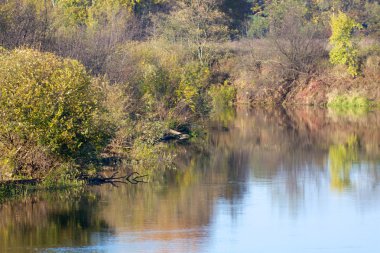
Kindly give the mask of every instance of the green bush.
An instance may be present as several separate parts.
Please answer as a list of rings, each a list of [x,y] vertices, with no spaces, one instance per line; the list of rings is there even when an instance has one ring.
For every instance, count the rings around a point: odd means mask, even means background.
[[[186,105],[190,107],[193,112],[201,113],[202,114],[206,112],[207,102],[205,97],[206,93],[206,89],[208,85],[210,78],[210,72],[209,68],[202,65],[196,62],[185,65],[182,71],[181,79],[177,90],[177,94],[179,101],[183,101]]]
[[[110,80],[118,83],[113,86],[120,89],[111,89],[117,93],[112,96],[113,92],[107,92],[108,100],[107,107],[111,105],[110,111],[116,111],[111,117],[126,123],[117,132],[117,136],[111,145],[128,147],[124,152],[119,148],[112,149],[125,155],[134,167],[137,170],[171,166],[172,156],[166,152],[165,147],[160,141],[171,128],[183,132],[192,134],[193,123],[209,112],[210,105],[209,97],[207,92],[211,76],[209,67],[202,64],[193,56],[193,52],[183,45],[169,42],[161,39],[137,43],[127,43],[116,50],[108,59],[107,66]],[[124,103],[120,101],[128,97]]]
[[[235,100],[236,98],[236,88],[230,85],[226,84],[218,86],[212,86],[209,91],[209,95],[211,96],[213,103],[213,107],[216,108],[220,107],[231,106]]]
[[[24,153],[28,154],[34,151],[44,154],[38,158],[44,160],[52,156],[62,160],[74,160],[79,163],[95,158],[98,152],[104,147],[112,133],[110,127],[101,120],[101,114],[102,110],[100,93],[93,88],[91,79],[83,66],[77,60],[63,59],[52,54],[26,49],[18,49],[13,51],[4,51],[0,53],[0,115],[2,122],[0,129],[0,139],[2,151],[1,158],[20,170],[24,167],[31,166],[36,170],[36,161],[24,161],[19,154]]]
[[[135,43],[128,43],[123,46],[119,47],[115,54],[111,55],[108,65],[111,80],[127,83],[135,99],[139,101],[141,108],[146,108],[145,112],[158,111],[157,105],[162,105],[166,111],[180,107],[186,107],[192,113],[197,113],[201,114],[207,112],[207,100],[206,102],[207,89],[211,74],[208,66],[200,64],[198,60],[193,57],[191,50],[184,46],[163,40],[149,41],[137,44]]]

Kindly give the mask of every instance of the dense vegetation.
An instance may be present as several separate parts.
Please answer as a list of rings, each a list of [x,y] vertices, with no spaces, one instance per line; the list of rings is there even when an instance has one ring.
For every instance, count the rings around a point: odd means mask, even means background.
[[[56,160],[52,157],[74,159],[79,165],[90,161],[86,160],[97,155],[112,134],[111,130],[101,118],[100,96],[99,92],[91,86],[91,80],[82,64],[75,60],[63,59],[57,57],[50,53],[42,53],[33,50],[17,49],[10,52],[3,52],[0,57],[1,100],[0,111],[2,123],[0,130],[1,163],[4,170],[16,174],[26,173],[25,168],[30,173],[38,172],[42,173],[55,167]]]
[[[343,98],[346,91],[357,92],[364,101],[380,98],[378,91],[380,55],[379,37],[380,25],[380,7],[378,1],[268,0],[56,0],[48,1],[25,0],[1,0],[0,6],[0,116],[3,123],[0,127],[0,179],[42,177],[49,175],[67,175],[74,176],[93,173],[100,165],[117,157],[125,157],[129,165],[145,168],[155,168],[169,165],[173,157],[161,141],[171,128],[194,137],[200,133],[198,122],[222,108],[230,106],[233,102],[270,103],[298,102],[311,104],[328,103],[338,108],[339,99],[331,100],[331,93]],[[313,90],[315,86],[324,92],[322,98]],[[364,86],[354,91],[360,81]],[[337,86],[322,83],[346,84]]]

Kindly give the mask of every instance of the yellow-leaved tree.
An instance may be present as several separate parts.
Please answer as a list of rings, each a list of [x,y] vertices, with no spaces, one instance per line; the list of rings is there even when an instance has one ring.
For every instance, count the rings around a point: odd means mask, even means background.
[[[347,66],[347,70],[350,75],[354,77],[360,74],[360,64],[358,54],[358,48],[357,44],[353,41],[353,32],[355,28],[360,29],[361,25],[351,18],[344,13],[339,11],[338,15],[331,15],[331,26],[332,34],[329,40],[332,47],[330,54],[330,62],[334,64],[342,64]]]

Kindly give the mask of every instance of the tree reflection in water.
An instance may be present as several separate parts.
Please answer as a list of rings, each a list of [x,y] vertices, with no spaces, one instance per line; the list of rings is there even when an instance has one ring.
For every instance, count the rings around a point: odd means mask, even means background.
[[[179,252],[197,252],[208,240],[216,209],[221,202],[229,206],[229,216],[237,216],[251,185],[263,185],[272,198],[272,206],[282,206],[294,216],[302,209],[303,203],[323,189],[346,191],[355,191],[357,196],[377,199],[376,190],[380,180],[379,174],[380,148],[380,114],[373,112],[364,117],[347,118],[319,109],[307,109],[281,110],[237,108],[236,113],[230,110],[226,114],[214,117],[214,121],[210,122],[209,133],[205,139],[195,145],[179,146],[174,147],[178,153],[176,168],[157,172],[152,178],[151,183],[142,185],[122,185],[117,188],[107,185],[87,189],[82,192],[63,194],[40,194],[21,201],[8,202],[0,207],[0,251],[28,252],[32,248],[76,247],[98,245],[105,245],[112,238],[130,246],[144,242],[155,242],[155,252],[167,252],[169,243],[180,241],[172,251]]]

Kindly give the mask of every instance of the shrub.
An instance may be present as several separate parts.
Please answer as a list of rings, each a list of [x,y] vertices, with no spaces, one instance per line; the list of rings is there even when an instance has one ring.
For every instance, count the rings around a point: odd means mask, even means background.
[[[41,153],[40,159],[46,161],[52,156],[62,160],[73,160],[79,163],[95,158],[97,154],[104,146],[111,135],[111,128],[101,120],[100,115],[102,111],[100,93],[93,88],[91,79],[86,72],[85,68],[77,60],[63,59],[49,53],[42,53],[34,50],[20,49],[8,52],[1,52],[0,57],[0,115],[2,122],[0,129],[0,139],[2,151],[2,158],[12,162],[12,166],[18,171],[32,165],[34,171],[38,169],[35,161],[26,161],[24,156],[19,157],[21,153],[28,154],[35,152]]]
[[[159,40],[157,41],[149,41],[141,43],[127,43],[119,47],[114,54],[110,54],[107,64],[107,72],[111,81],[129,84],[133,91],[133,95],[137,96],[140,99],[144,94],[148,94],[158,101],[165,101],[168,106],[171,106],[174,99],[174,89],[177,88],[181,73],[181,66],[186,55],[183,47],[173,45]]]
[[[210,71],[208,66],[203,65],[193,58],[191,50],[179,44],[174,44],[164,40],[158,40],[156,41],[149,41],[138,44],[134,43],[128,43],[121,47],[109,58],[108,65],[111,80],[128,83],[125,85],[131,87],[133,95],[141,104],[140,108],[150,107],[148,111],[156,110],[155,106],[162,105],[164,110],[174,109],[178,106],[184,109],[186,107],[190,111],[200,113],[207,111],[207,103],[202,103],[205,101],[206,89],[211,76]]]
[[[180,44],[171,43],[165,40],[154,40],[138,43],[127,43],[116,50],[108,59],[107,66],[110,79],[115,83],[113,88],[119,87],[112,96],[107,92],[108,99],[112,98],[107,106],[114,105],[117,109],[121,104],[123,108],[116,113],[124,126],[117,131],[117,142],[111,143],[128,148],[127,152],[122,154],[128,157],[136,169],[170,166],[172,159],[170,155],[164,154],[165,148],[160,141],[170,127],[181,131],[186,127],[186,132],[190,132],[192,127],[189,123],[194,121],[209,111],[209,106],[207,92],[210,76],[209,68],[193,58],[192,51]],[[125,102],[119,102],[124,97],[128,97]]]
[[[198,63],[190,63],[185,66],[181,76],[179,86],[176,92],[179,100],[185,102],[191,109],[194,112],[202,113],[205,112],[207,101],[205,101],[205,93],[210,77],[210,72],[208,68]]]
[[[13,48],[21,46],[40,47],[45,47],[49,43],[51,43],[51,32],[48,28],[47,19],[47,13],[41,13],[39,5],[44,1],[0,1],[0,44],[8,48]]]
[[[213,105],[214,108],[221,107],[229,106],[232,105],[236,98],[236,88],[225,83],[224,85],[216,86],[212,86],[209,91],[209,94],[212,99]]]

